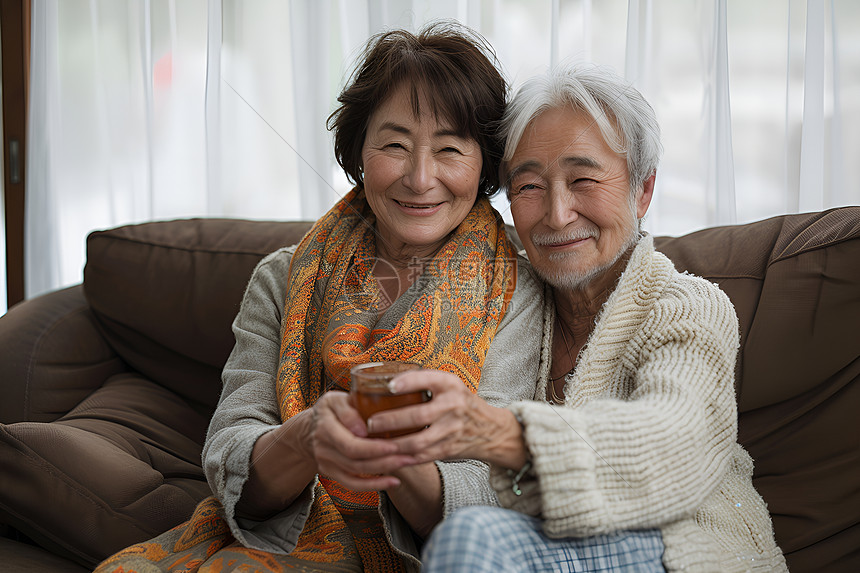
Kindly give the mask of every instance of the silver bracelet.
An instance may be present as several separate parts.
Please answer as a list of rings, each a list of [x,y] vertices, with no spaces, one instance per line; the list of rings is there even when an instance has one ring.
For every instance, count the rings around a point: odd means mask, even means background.
[[[509,469],[507,471],[507,475],[511,478],[512,482],[511,489],[516,496],[522,496],[522,491],[519,486],[519,482],[531,468],[532,464],[530,460],[527,460],[520,470],[515,474],[513,470]],[[525,432],[525,427],[523,419],[519,414],[515,414],[515,417],[520,426],[524,437]]]
[[[507,471],[508,476],[512,479],[512,483],[511,489],[516,496],[522,496],[522,491],[519,486],[519,482],[530,469],[531,469],[532,465],[531,461],[526,461],[522,468],[515,474],[514,474],[513,470],[509,469]]]

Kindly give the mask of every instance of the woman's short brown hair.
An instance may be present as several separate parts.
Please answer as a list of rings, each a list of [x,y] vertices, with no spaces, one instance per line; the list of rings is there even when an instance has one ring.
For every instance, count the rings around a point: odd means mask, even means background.
[[[404,30],[387,31],[373,36],[366,45],[358,65],[338,98],[340,105],[328,118],[327,127],[334,132],[334,148],[337,161],[354,184],[363,187],[362,149],[370,117],[392,92],[404,83],[410,86],[413,110],[419,114],[419,94],[427,100],[433,114],[448,121],[461,137],[475,139],[482,151],[482,169],[478,192],[490,196],[499,189],[499,166],[504,145],[494,135],[505,108],[507,93],[506,83],[498,69],[495,53],[483,37],[463,26],[450,22],[442,22],[430,25],[416,35]]]

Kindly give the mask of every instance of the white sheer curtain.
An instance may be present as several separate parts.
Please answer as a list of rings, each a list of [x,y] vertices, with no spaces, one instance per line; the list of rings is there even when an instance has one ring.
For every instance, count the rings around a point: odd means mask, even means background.
[[[334,159],[325,123],[358,49],[372,33],[396,26],[415,30],[434,18],[456,19],[482,32],[495,48],[512,86],[560,61],[583,60],[610,65],[645,94],[658,113],[666,150],[646,228],[657,234],[678,234],[710,225],[750,221],[778,214],[860,203],[860,29],[860,3],[848,0],[319,0],[33,0],[32,88],[27,218],[27,296],[80,281],[86,233],[94,229],[147,220],[200,216],[293,219],[315,219],[349,188]],[[507,202],[501,197],[496,206],[506,213]]]

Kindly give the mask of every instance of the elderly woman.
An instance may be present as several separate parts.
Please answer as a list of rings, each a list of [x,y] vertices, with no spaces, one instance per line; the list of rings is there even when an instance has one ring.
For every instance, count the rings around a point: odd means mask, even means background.
[[[774,540],[770,516],[752,484],[752,459],[737,442],[737,417],[733,381],[738,343],[737,317],[727,296],[708,280],[677,272],[639,227],[651,201],[661,145],[654,111],[636,90],[601,68],[560,68],[526,83],[510,104],[502,125],[507,140],[503,168],[516,228],[535,271],[547,282],[541,366],[535,401],[519,401],[501,410],[463,392],[451,374],[427,371],[403,374],[394,381],[398,391],[429,387],[435,396],[429,404],[372,416],[367,423],[375,432],[400,427],[404,417],[430,425],[420,433],[396,439],[401,451],[417,460],[475,458],[491,463],[491,481],[504,508],[467,508],[456,513],[435,531],[425,550],[426,571],[785,571],[784,559]]]
[[[506,87],[487,45],[477,35],[451,25],[435,25],[417,35],[397,30],[372,38],[328,125],[334,131],[336,157],[356,187],[315,224],[299,245],[268,255],[255,270],[233,327],[237,341],[223,373],[223,394],[208,431],[203,454],[204,469],[215,496],[200,503],[190,521],[150,542],[131,547],[104,561],[99,571],[162,570],[223,570],[280,571],[284,569],[354,571],[417,570],[420,542],[444,515],[463,505],[495,503],[486,465],[472,461],[416,463],[415,457],[400,455],[394,443],[371,438],[345,392],[350,386],[349,371],[353,365],[383,360],[406,360],[451,373],[469,393],[480,388],[484,397],[527,398],[533,394],[539,363],[538,351],[527,352],[521,341],[540,337],[542,288],[518,257],[487,197],[497,189],[501,146],[492,136],[505,107]]]

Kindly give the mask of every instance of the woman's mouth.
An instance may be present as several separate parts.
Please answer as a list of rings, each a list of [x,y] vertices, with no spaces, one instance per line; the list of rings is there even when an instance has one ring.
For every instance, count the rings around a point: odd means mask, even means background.
[[[395,202],[403,212],[413,215],[429,215],[435,213],[444,203],[422,203],[410,202],[395,200]]]

